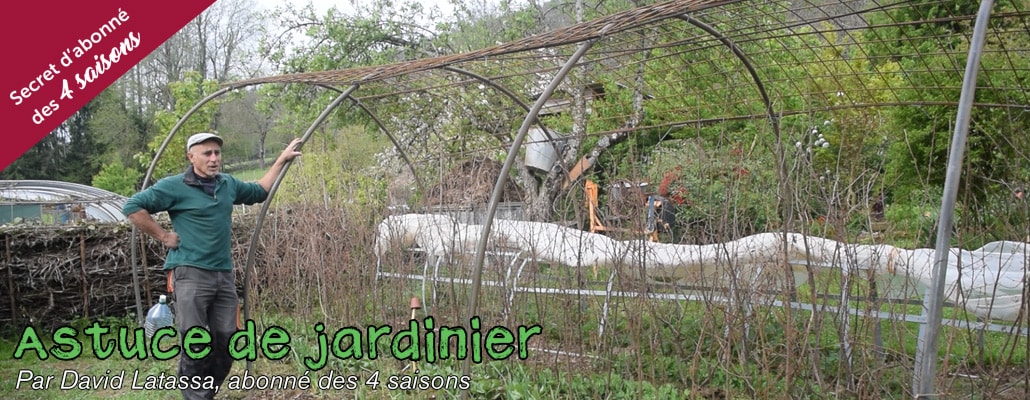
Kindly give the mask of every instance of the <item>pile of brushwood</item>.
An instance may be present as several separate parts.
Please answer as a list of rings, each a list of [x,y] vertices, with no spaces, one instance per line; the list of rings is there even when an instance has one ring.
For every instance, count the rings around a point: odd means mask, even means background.
[[[503,168],[500,162],[486,158],[474,158],[463,162],[452,169],[441,179],[439,184],[429,189],[425,199],[427,205],[459,205],[463,206],[488,203],[495,184]],[[523,193],[521,189],[509,178],[502,192],[501,202],[521,201]]]
[[[0,281],[0,326],[20,326],[53,327],[67,324],[79,319],[94,320],[107,317],[117,318],[137,315],[135,287],[140,296],[144,313],[166,290],[166,276],[162,269],[166,251],[160,243],[140,233],[136,245],[135,278],[132,266],[131,226],[127,223],[83,223],[75,225],[0,225],[0,238],[3,247]],[[238,272],[244,264],[254,218],[247,216],[234,219],[233,254]]]

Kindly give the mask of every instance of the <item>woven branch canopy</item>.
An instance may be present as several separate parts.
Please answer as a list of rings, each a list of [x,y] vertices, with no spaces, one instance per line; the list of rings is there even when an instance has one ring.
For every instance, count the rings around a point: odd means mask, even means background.
[[[642,7],[503,44],[469,52],[375,66],[265,77],[231,83],[233,87],[273,83],[302,84],[331,87],[341,91],[357,85],[350,97],[375,118],[416,163],[435,159],[427,143],[460,142],[465,157],[502,155],[541,92],[584,42],[593,44],[540,112],[540,123],[547,129],[576,139],[601,138],[614,133],[653,132],[665,134],[728,121],[768,120],[770,142],[782,134],[776,126],[786,116],[807,116],[819,119],[842,110],[862,110],[870,116],[887,107],[957,107],[973,23],[976,17],[976,3],[965,10],[946,1],[745,1],[677,0]],[[975,99],[973,107],[999,109],[1018,114],[1030,111],[1027,63],[1030,29],[1025,1],[996,4],[982,58],[996,60],[980,67],[976,94],[990,92],[989,99]],[[589,87],[594,99],[586,108],[605,108],[604,112],[587,112],[586,130],[576,133],[570,124],[546,118],[570,107],[572,92]],[[632,105],[632,98],[644,98],[643,114]],[[467,132],[487,132],[486,139],[470,139]],[[937,27],[932,36],[916,35],[930,25]],[[780,137],[785,143],[794,144],[793,137]]]

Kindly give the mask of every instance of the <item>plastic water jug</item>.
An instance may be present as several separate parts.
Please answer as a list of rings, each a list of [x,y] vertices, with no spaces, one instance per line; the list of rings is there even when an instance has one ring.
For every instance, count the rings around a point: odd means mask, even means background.
[[[167,297],[164,295],[160,295],[158,303],[151,307],[146,316],[144,327],[147,338],[152,338],[156,331],[164,327],[173,326],[173,314],[171,309],[167,303]]]

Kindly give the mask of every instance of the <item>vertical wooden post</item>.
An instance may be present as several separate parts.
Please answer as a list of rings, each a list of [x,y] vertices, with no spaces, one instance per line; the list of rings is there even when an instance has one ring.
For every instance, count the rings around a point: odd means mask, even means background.
[[[410,301],[411,315],[411,320],[416,320],[416,311],[421,308],[420,298],[416,297],[412,297]],[[418,374],[419,370],[417,366],[417,362],[413,360],[411,365],[413,374]]]
[[[86,260],[85,249],[85,232],[80,232],[80,244],[79,248],[80,252],[80,269],[82,276],[82,282],[81,286],[82,294],[83,316],[87,321],[89,318],[89,311],[90,309],[88,277],[85,267]]]
[[[13,264],[11,259],[10,244],[10,236],[6,234],[4,235],[5,243],[5,259],[7,266],[7,275],[8,291],[11,310],[11,316],[12,326],[17,324],[17,314],[16,297],[15,293],[16,289],[14,285],[13,274]]]
[[[152,306],[152,295],[150,291],[150,285],[148,269],[149,267],[147,261],[148,256],[147,249],[147,239],[142,232],[140,232],[141,240],[139,240],[140,246],[140,262],[143,272],[143,287],[146,298],[147,310]]]

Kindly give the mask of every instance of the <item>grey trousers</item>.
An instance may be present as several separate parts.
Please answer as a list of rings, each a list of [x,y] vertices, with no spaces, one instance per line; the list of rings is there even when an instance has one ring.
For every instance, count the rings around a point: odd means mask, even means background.
[[[238,299],[232,271],[213,271],[187,266],[179,266],[174,269],[172,274],[173,278],[175,318],[181,346],[186,333],[190,328],[197,326],[205,328],[211,335],[210,352],[204,358],[194,359],[186,355],[184,347],[180,351],[178,371],[179,377],[213,377],[216,388],[221,385],[229,373],[233,362],[228,351],[229,340],[237,328]],[[185,400],[203,399],[213,399],[217,390],[185,388],[181,391]],[[200,351],[199,345],[194,351]]]

